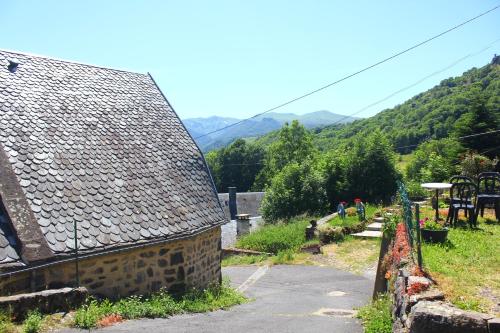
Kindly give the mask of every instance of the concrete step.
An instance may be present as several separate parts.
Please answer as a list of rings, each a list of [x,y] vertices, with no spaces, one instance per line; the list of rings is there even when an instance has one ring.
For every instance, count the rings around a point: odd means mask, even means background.
[[[382,232],[380,231],[374,231],[366,230],[364,231],[359,233],[355,233],[351,235],[355,237],[366,238],[381,238],[382,236]]]
[[[384,221],[384,217],[376,217],[373,219],[374,221],[375,222],[383,223]]]
[[[374,222],[374,223],[369,224],[366,229],[366,230],[371,231],[381,231],[383,223],[378,222]]]

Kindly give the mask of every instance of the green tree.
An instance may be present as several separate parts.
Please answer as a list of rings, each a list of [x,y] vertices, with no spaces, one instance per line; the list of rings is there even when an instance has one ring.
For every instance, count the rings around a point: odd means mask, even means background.
[[[261,147],[247,143],[242,139],[238,139],[228,146],[219,150],[210,152],[205,156],[208,164],[211,170],[218,192],[226,192],[228,187],[233,186],[237,187],[238,191],[244,192],[249,190],[254,182],[257,174],[259,173],[263,166],[264,151]]]
[[[395,193],[397,188],[396,184],[396,180],[400,177],[395,166],[395,155],[389,142],[387,136],[378,130],[368,134],[363,134],[357,137],[351,151],[348,155],[346,174],[347,187],[344,193],[345,197],[344,200],[349,201],[357,197],[365,201],[374,202],[389,202],[391,198]]]
[[[280,130],[277,139],[269,147],[266,155],[264,167],[257,180],[256,186],[263,188],[270,183],[271,179],[288,164],[292,163],[296,163],[300,164],[310,158],[316,151],[313,146],[311,133],[295,119],[290,126],[287,122]]]
[[[500,112],[499,108],[495,110],[487,108],[487,101],[480,95],[474,95],[470,101],[470,111],[462,115],[457,121],[454,126],[454,135],[458,137],[466,136],[498,130],[500,126],[498,117]],[[491,157],[495,156],[496,152],[491,150],[497,147],[500,140],[500,132],[490,134],[460,139],[464,146],[479,152],[485,152],[485,154]]]
[[[304,213],[313,214],[321,213],[325,212],[327,205],[327,200],[326,191],[324,187],[324,180],[320,171],[313,167],[313,163],[309,161],[304,161],[304,163],[299,165],[298,163],[294,162],[288,164],[279,172],[274,176],[269,187],[267,187],[265,196],[262,203],[262,211],[265,219],[270,222],[274,222],[280,219],[287,219]]]

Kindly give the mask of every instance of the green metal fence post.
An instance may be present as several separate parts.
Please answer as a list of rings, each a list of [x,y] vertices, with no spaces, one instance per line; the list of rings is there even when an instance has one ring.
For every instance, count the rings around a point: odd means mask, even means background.
[[[417,255],[418,265],[421,270],[422,268],[422,262],[421,243],[420,225],[419,221],[420,221],[419,206],[418,202],[415,206],[416,223],[417,249]]]

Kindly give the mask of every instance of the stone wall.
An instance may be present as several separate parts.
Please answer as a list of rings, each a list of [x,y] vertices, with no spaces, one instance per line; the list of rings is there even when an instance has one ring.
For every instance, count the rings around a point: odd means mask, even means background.
[[[220,226],[188,239],[175,241],[160,245],[148,246],[80,260],[80,285],[87,288],[90,294],[112,298],[122,297],[134,294],[145,294],[165,288],[173,292],[183,291],[187,287],[204,287],[213,282],[219,281],[221,276],[220,262],[221,258],[221,235]],[[0,278],[0,295],[16,294],[49,289],[60,288],[74,285],[75,277],[75,266],[74,262],[53,265],[36,271],[12,275],[8,277]]]
[[[252,216],[261,216],[260,208],[265,192],[238,192],[236,196],[237,212],[239,214],[249,214]],[[218,196],[221,204],[223,208],[225,214],[228,220],[230,219],[229,206],[229,193],[219,193]]]

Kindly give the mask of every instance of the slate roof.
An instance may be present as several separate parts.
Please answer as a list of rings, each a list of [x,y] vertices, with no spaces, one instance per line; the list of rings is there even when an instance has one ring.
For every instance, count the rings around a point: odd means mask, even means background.
[[[0,264],[12,263],[16,263],[20,261],[19,255],[18,255],[17,251],[14,246],[15,242],[5,229],[0,220]]]
[[[0,150],[3,148],[25,196],[51,251],[55,254],[70,253],[74,248],[74,224],[76,220],[80,250],[91,251],[149,240],[188,235],[221,224],[225,219],[202,154],[153,80],[149,75],[105,68],[0,50]],[[0,261],[9,251],[0,231]],[[15,71],[7,70],[11,60],[20,63]]]

